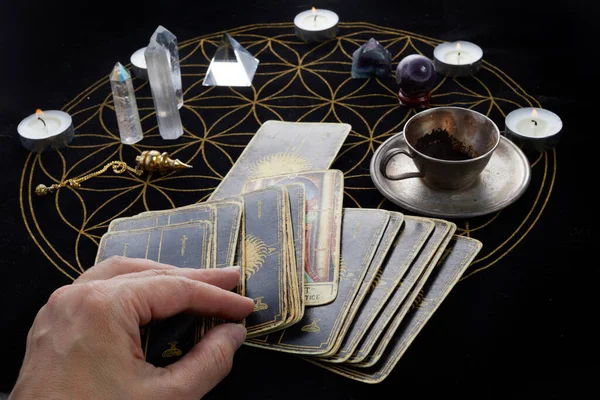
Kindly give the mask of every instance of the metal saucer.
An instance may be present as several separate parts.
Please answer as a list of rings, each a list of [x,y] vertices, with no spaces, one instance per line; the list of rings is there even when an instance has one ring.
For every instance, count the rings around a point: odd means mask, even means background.
[[[502,209],[515,202],[525,191],[530,183],[531,175],[529,161],[521,150],[511,141],[502,137],[488,164],[476,182],[466,188],[454,190],[444,190],[434,189],[428,186],[419,178],[412,178],[399,181],[392,181],[383,177],[380,172],[380,166],[382,155],[389,149],[398,146],[398,138],[403,132],[388,139],[375,151],[370,164],[370,175],[377,189],[388,199],[394,203],[410,211],[431,217],[452,218],[467,218],[489,214]],[[388,165],[387,171],[388,175],[394,175],[405,172],[417,171],[411,159],[402,155],[397,155]]]

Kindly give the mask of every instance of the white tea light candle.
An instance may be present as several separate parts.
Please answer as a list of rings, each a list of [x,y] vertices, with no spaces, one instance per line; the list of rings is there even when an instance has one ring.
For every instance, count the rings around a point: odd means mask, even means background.
[[[480,69],[483,52],[480,47],[470,42],[461,41],[459,42],[447,42],[439,44],[434,50],[434,64],[437,72],[448,77],[461,77],[474,75]]]
[[[554,113],[548,110],[532,107],[516,109],[507,115],[505,121],[505,136],[525,149],[544,151],[554,148],[558,144],[559,138],[563,125],[562,120]]]
[[[139,49],[131,55],[130,59],[132,66],[133,71],[135,76],[141,79],[148,80],[146,60],[144,54],[146,47],[143,48]]]
[[[296,36],[301,39],[308,42],[315,42],[328,40],[336,37],[339,19],[338,15],[332,11],[321,9],[316,9],[314,6],[312,9],[300,13],[294,18],[295,32]]]
[[[35,114],[33,114],[21,121],[17,128],[23,146],[30,151],[40,153],[49,150],[54,150],[66,147],[70,143],[74,136],[74,131],[71,117],[68,113],[56,110],[44,111],[38,109]]]

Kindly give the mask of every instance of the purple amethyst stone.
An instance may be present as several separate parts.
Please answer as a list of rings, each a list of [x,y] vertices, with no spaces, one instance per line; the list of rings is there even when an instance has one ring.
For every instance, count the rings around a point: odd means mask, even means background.
[[[353,53],[353,60],[351,73],[353,78],[360,78],[364,79],[372,77],[386,77],[390,75],[392,68],[391,53],[376,40],[372,38],[369,40]]]
[[[435,68],[431,60],[424,56],[416,54],[412,54],[403,58],[398,65],[396,71],[396,82],[400,85],[400,89],[405,95],[413,97],[423,95],[429,93],[434,87],[436,80],[436,73]]]

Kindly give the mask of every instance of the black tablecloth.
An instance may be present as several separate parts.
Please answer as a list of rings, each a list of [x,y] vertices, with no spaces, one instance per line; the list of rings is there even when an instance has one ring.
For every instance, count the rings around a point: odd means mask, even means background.
[[[373,188],[368,167],[373,150],[401,127],[412,111],[396,106],[394,78],[366,81],[350,80],[348,55],[371,36],[381,41],[394,53],[394,66],[404,55],[420,52],[431,58],[434,45],[445,40],[469,40],[484,48],[485,68],[474,78],[440,81],[431,105],[469,106],[488,115],[503,129],[503,115],[519,106],[541,106],[559,114],[564,124],[563,137],[556,151],[527,154],[532,164],[532,183],[521,200],[499,213],[468,220],[456,220],[460,233],[482,240],[483,251],[407,352],[390,377],[380,385],[369,386],[344,379],[289,355],[248,348],[239,351],[231,374],[211,394],[210,398],[355,398],[382,397],[391,390],[396,395],[491,397],[526,395],[556,397],[579,388],[592,376],[594,346],[585,322],[591,318],[593,261],[586,261],[595,230],[589,191],[595,181],[588,178],[594,151],[594,114],[583,110],[581,92],[595,79],[586,42],[593,31],[595,9],[571,2],[558,5],[514,2],[493,3],[424,1],[417,4],[349,1],[320,1],[313,3],[275,1],[210,4],[176,2],[123,4],[60,2],[36,6],[12,3],[2,15],[3,95],[0,104],[0,164],[2,172],[0,250],[2,345],[0,391],[10,392],[23,356],[26,333],[36,313],[54,289],[70,282],[93,263],[97,241],[113,217],[133,215],[142,211],[186,205],[208,196],[262,122],[270,119],[348,122],[354,129],[333,167],[345,171],[345,207],[378,207],[401,211]],[[106,77],[117,60],[127,64],[131,53],[144,45],[160,23],[176,34],[180,42],[186,106],[181,112],[186,134],[167,149],[195,166],[194,170],[160,179],[98,178],[85,184],[86,191],[61,191],[60,196],[37,198],[31,195],[31,186],[82,174],[116,158],[131,162],[139,151],[165,145],[158,136],[149,88],[135,80],[146,137],[136,148],[120,146]],[[223,31],[228,31],[261,60],[253,89],[204,88],[201,84],[207,64]],[[19,145],[16,124],[37,108],[64,109],[73,115],[77,133],[70,149],[41,156],[31,155]],[[292,17],[313,5],[337,11],[341,21],[339,39],[321,47],[299,43],[293,35]]]

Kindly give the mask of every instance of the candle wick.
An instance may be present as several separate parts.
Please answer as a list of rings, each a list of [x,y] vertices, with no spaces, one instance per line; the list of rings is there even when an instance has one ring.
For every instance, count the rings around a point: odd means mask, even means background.
[[[531,121],[533,122],[536,127],[538,125],[537,121],[532,119]]]
[[[315,13],[314,18],[314,23],[316,27],[316,25],[317,16]]]
[[[37,119],[41,121],[42,121],[42,122],[47,129],[47,126],[45,122],[42,118],[38,117]]]

